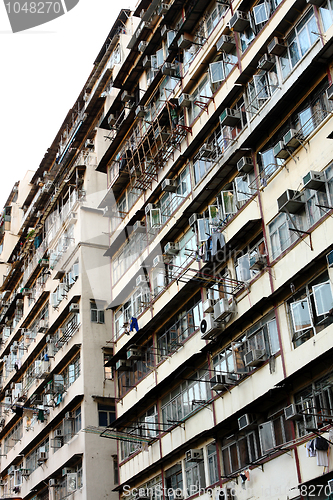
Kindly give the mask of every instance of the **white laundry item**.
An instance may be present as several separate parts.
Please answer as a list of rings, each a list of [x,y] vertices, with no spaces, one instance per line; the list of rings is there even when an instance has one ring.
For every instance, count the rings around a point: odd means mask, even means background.
[[[320,450],[316,450],[317,461],[317,465],[319,466],[323,466],[328,467],[328,458],[327,451]]]

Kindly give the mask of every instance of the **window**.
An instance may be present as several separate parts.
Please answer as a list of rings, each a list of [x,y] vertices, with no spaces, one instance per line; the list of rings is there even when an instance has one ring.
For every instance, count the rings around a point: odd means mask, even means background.
[[[182,492],[183,490],[183,486],[182,469],[181,464],[176,464],[165,472],[165,478],[168,497],[168,500],[173,500],[174,498],[174,492],[177,490]]]
[[[103,356],[104,375],[104,379],[107,380],[112,380],[113,378],[113,368],[110,366],[109,365],[110,360],[112,359],[113,355],[104,353]]]
[[[248,281],[255,277],[260,271],[259,259],[262,258],[262,267],[264,267],[264,259],[266,255],[266,250],[264,241],[262,237],[260,237],[259,241],[250,243],[243,251],[241,256],[236,258],[235,268],[236,272],[236,276],[239,281]]]
[[[195,119],[203,110],[196,104],[196,101],[201,101],[208,102],[207,97],[212,97],[212,92],[209,79],[207,74],[201,81],[196,89],[192,93],[194,98],[191,104],[191,108],[189,108],[189,123],[192,123]]]
[[[270,10],[270,5],[269,3],[264,1],[265,2],[260,3],[253,8],[253,14],[256,26],[264,23],[269,20]]]
[[[333,7],[332,0],[327,0],[319,9],[324,29],[324,31],[327,31],[330,26],[332,25],[333,21]]]
[[[282,212],[269,224],[269,229],[271,245],[272,249],[272,256],[274,260],[299,238],[296,231],[290,230],[296,228],[302,230],[303,228],[303,223],[301,215],[292,215],[289,217],[286,213]]]
[[[187,494],[190,496],[195,494],[199,492],[201,488],[205,487],[204,459],[200,461],[196,462],[186,462],[186,466],[185,471],[186,482]]]
[[[284,79],[288,76],[292,69],[298,62],[303,57],[318,38],[319,29],[318,28],[312,7],[295,28],[292,30],[287,39],[288,47],[284,54],[281,55],[280,60],[282,75]]]
[[[214,442],[215,443],[210,443],[207,447],[208,464],[209,478],[209,484],[211,485],[217,483],[219,480],[219,474],[217,458],[217,452],[216,443]]]
[[[229,439],[227,438],[223,439],[222,454],[224,473],[226,476],[237,470],[244,468],[259,457],[259,450],[257,433],[254,431],[251,431],[244,434],[246,435],[233,436]]]
[[[207,34],[210,35],[213,30],[218,23],[221,18],[227,10],[227,6],[217,3],[214,7],[210,14],[207,17],[206,22],[206,26]]]
[[[121,441],[120,448],[121,446],[121,455],[122,459],[124,459],[134,452],[141,448],[142,442],[142,437],[150,439],[154,439],[158,434],[158,417],[156,405],[154,405],[150,408],[136,420],[131,422],[130,426],[127,428],[121,430],[133,435],[133,439],[126,441]],[[137,442],[135,440],[135,436],[138,436],[139,438]]]
[[[278,88],[278,78],[277,69],[275,65],[270,71],[266,71],[260,70],[253,78],[249,83],[247,87],[247,91],[249,104],[249,109],[250,113],[255,114],[268,100],[275,92]]]
[[[281,414],[272,418],[272,420],[259,424],[259,433],[262,455],[270,451],[276,447],[292,440],[292,425],[290,421],[286,421],[282,412]]]
[[[98,403],[98,425],[104,427],[111,425],[111,423],[115,421],[116,416],[115,411],[115,405],[113,404],[104,404]]]
[[[91,322],[103,324],[105,323],[104,311],[103,306],[104,308],[104,302],[102,301],[90,300],[91,321]]]
[[[333,299],[331,286],[327,271],[322,274],[313,280],[302,289],[294,294],[293,298],[288,301],[292,333],[293,331],[292,339],[295,347],[303,343],[314,335],[317,334],[333,322],[331,311],[333,307]]]

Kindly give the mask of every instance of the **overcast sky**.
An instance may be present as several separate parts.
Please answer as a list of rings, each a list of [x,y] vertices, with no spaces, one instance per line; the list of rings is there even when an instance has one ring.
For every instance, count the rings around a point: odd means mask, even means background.
[[[93,67],[93,63],[99,52],[121,8],[134,8],[138,0],[80,0],[77,6],[64,15],[48,23],[32,29],[12,34],[4,3],[0,1],[0,65],[1,69],[0,88],[0,131],[1,155],[0,212],[14,184],[24,176],[27,170],[36,170],[60,127],[68,111],[73,105],[84,85]]]

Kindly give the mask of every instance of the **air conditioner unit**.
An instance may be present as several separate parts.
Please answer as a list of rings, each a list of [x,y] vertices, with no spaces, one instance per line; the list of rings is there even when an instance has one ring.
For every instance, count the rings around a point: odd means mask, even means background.
[[[146,114],[147,111],[145,106],[143,106],[139,105],[135,110],[135,113],[136,117],[141,118],[143,118]]]
[[[128,102],[134,99],[134,98],[133,94],[132,94],[125,90],[125,91],[122,92],[121,97],[122,98],[120,98],[122,102]]]
[[[41,394],[35,394],[31,396],[30,400],[30,404],[34,406],[41,405],[43,404],[43,395]]]
[[[290,405],[284,408],[284,412],[285,420],[300,420],[303,418],[301,413],[298,413],[297,409],[297,405],[293,404],[290,404]]]
[[[145,221],[136,221],[133,226],[133,234],[141,233],[145,233],[146,232],[146,228]]]
[[[230,385],[235,385],[238,380],[238,375],[233,373],[230,373],[226,374],[217,374],[213,377],[210,380],[211,389],[216,391],[220,391],[225,389],[225,386]]]
[[[304,188],[308,189],[319,190],[325,186],[325,177],[323,172],[309,171],[303,178],[303,182]]]
[[[265,350],[263,349],[253,349],[245,353],[245,358],[244,356],[245,364],[246,366],[250,366],[251,367],[256,366],[265,361]]]
[[[17,469],[17,467],[13,465],[9,467],[8,470],[8,475],[13,476],[15,472]]]
[[[279,141],[273,148],[273,151],[274,157],[282,159],[286,159],[290,156],[285,144],[283,141]]]
[[[144,52],[148,46],[148,42],[144,41],[141,41],[138,45],[138,51],[140,52]]]
[[[69,308],[69,312],[72,312],[79,313],[80,309],[80,307],[78,303],[73,303],[71,304],[70,304]]]
[[[148,69],[154,66],[152,58],[152,56],[145,56],[142,62],[143,68]]]
[[[53,343],[53,336],[51,335],[47,335],[46,338],[46,343]]]
[[[214,310],[214,300],[210,299],[207,299],[207,300],[203,302],[203,312],[206,313],[212,313]]]
[[[178,99],[178,103],[179,107],[183,108],[186,107],[186,108],[190,107],[192,102],[194,101],[194,97],[193,96],[186,93],[182,93],[179,97]]]
[[[67,476],[67,475],[75,472],[76,471],[72,468],[66,467],[62,469],[62,477]]]
[[[48,326],[48,321],[44,319],[41,319],[38,326],[38,332],[40,333],[44,333],[48,330],[49,324]]]
[[[158,6],[157,13],[159,15],[165,15],[168,11],[170,9],[170,5],[166,3],[162,3]]]
[[[200,148],[199,151],[199,155],[203,158],[211,156],[211,154],[214,150],[213,144],[204,143]]]
[[[116,362],[115,369],[118,371],[125,371],[132,365],[126,360],[121,359]]]
[[[63,437],[63,431],[60,427],[59,429],[55,429],[54,433],[54,437],[60,438],[58,437]]]
[[[292,147],[294,148],[299,146],[300,144],[300,134],[294,129],[290,129],[283,137],[283,141],[285,145],[285,146]]]
[[[31,289],[27,288],[23,288],[21,291],[21,292],[23,296],[27,296],[31,295],[32,292]]]
[[[136,287],[138,287],[142,285],[147,285],[145,284],[149,283],[149,280],[147,276],[143,274],[141,274],[136,277]]]
[[[186,49],[190,47],[192,45],[193,41],[193,36],[187,33],[183,33],[179,38],[177,41],[178,48],[181,49]]]
[[[189,225],[193,227],[196,222],[201,216],[202,215],[194,213],[190,216],[189,221]]]
[[[268,53],[273,55],[280,56],[284,53],[286,49],[286,45],[277,37],[275,37],[268,43],[267,48]]]
[[[203,450],[201,449],[191,449],[185,452],[185,461],[187,462],[191,462],[202,461],[203,459]]]
[[[154,205],[152,203],[148,203],[145,208],[145,213],[147,216],[150,212],[150,211],[154,209]]]
[[[45,462],[48,458],[48,453],[45,451],[39,451],[37,460],[39,461],[37,462]]]
[[[75,417],[75,415],[73,411],[69,411],[65,413],[64,419],[67,420],[73,420]]]
[[[277,200],[279,212],[288,212],[294,214],[303,208],[305,204],[301,199],[301,195],[298,191],[287,189]]]
[[[267,262],[266,256],[259,253],[256,253],[250,257],[250,269],[253,270],[260,270],[264,268]]]
[[[212,314],[208,314],[201,320],[200,325],[201,339],[205,340],[206,339],[210,339],[214,338],[220,333],[223,331],[223,327],[220,323],[216,322]]]
[[[162,191],[171,192],[173,193],[177,191],[177,184],[175,180],[169,179],[164,179],[162,182],[161,187]]]
[[[165,62],[161,68],[162,72],[163,75],[174,76],[176,75],[176,69],[177,69],[175,64],[167,62]]]
[[[234,15],[231,18],[229,22],[230,29],[231,29],[236,32],[244,32],[244,31],[249,25],[249,19],[247,14],[243,12],[239,11],[236,11]]]
[[[164,247],[164,253],[167,255],[175,255],[179,253],[179,244],[174,242],[168,242]]]
[[[226,35],[222,35],[219,39],[216,44],[216,48],[218,52],[224,52],[228,53],[232,51],[235,47],[235,41],[233,37]]]
[[[233,313],[233,303],[229,304],[229,302],[227,298],[223,298],[219,300],[218,300],[214,306],[214,320],[217,321],[224,320],[229,316],[232,311]]]
[[[92,139],[87,139],[85,142],[85,148],[93,148],[94,146],[94,140]]]
[[[50,478],[48,483],[49,487],[54,487],[58,486],[59,482],[58,484],[58,479],[54,478]]]
[[[141,358],[142,357],[142,353],[140,349],[133,346],[134,347],[130,347],[129,351],[128,349],[126,355],[127,356],[127,360],[136,360]]]
[[[247,157],[243,156],[237,163],[237,170],[242,173],[247,173],[251,172],[254,168],[253,162],[251,157]]]
[[[236,109],[225,108],[225,109],[219,117],[221,126],[228,126],[235,127],[240,121],[240,110]]]
[[[26,469],[22,468],[23,469],[20,469],[21,476],[24,477],[28,477],[30,474],[30,469]]]
[[[239,430],[242,430],[253,426],[254,420],[254,419],[253,415],[249,414],[246,414],[238,418],[238,424]]]
[[[107,119],[108,125],[111,126],[115,125],[116,121],[115,115],[114,114],[110,114]]]
[[[275,65],[275,61],[276,62],[274,57],[270,55],[264,54],[264,56],[259,59],[257,67],[262,70],[267,71],[269,71]]]
[[[154,257],[153,262],[153,266],[154,268],[159,267],[164,267],[165,264],[164,259],[162,255],[158,255]]]
[[[329,252],[326,256],[327,263],[329,268],[333,267],[333,250]]]

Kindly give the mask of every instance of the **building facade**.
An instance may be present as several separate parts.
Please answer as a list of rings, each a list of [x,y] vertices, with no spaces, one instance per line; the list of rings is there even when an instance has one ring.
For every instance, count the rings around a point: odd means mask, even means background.
[[[223,499],[276,498],[329,498],[332,473],[332,338],[332,160],[332,4],[322,1],[175,0],[168,2],[141,0],[132,16],[139,22],[127,46],[128,51],[112,81],[112,90],[118,93],[98,126],[97,137],[105,136],[104,150],[97,160],[97,170],[107,175],[108,191],[99,206],[110,220],[110,244],[105,256],[110,258],[112,297],[107,309],[112,313],[113,357],[108,364],[115,370],[116,420],[100,435],[117,440],[119,467],[119,493],[122,499],[179,499],[194,497]]]

